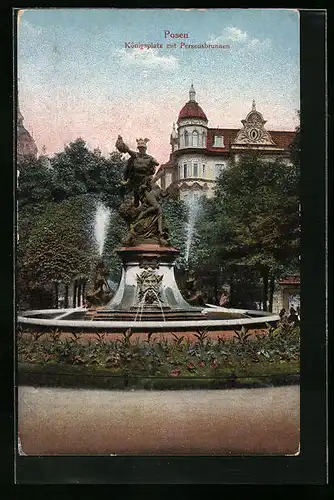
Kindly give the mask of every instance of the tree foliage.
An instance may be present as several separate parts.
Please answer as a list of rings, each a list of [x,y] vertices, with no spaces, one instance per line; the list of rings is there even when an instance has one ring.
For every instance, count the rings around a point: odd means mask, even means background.
[[[60,201],[68,197],[83,194],[100,194],[103,200],[109,206],[114,208],[118,206],[120,202],[119,190],[124,163],[120,154],[116,152],[111,153],[109,158],[105,158],[98,149],[90,152],[84,140],[80,138],[66,146],[64,151],[57,154],[52,160],[51,164],[56,176],[56,181],[54,186],[53,195],[55,201]]]
[[[285,164],[279,161],[266,161],[254,155],[243,156],[239,163],[231,165],[224,170],[217,182],[215,203],[217,212],[217,226],[224,227],[225,237],[222,243],[216,241],[221,258],[241,261],[250,265],[261,265],[269,267],[273,271],[281,266],[288,266],[299,259],[299,238],[300,234],[298,209],[299,203],[299,173],[294,164]],[[220,234],[219,230],[213,234]]]
[[[54,282],[69,284],[75,279],[79,277],[88,279],[93,259],[96,258],[96,251],[92,237],[92,230],[95,201],[91,195],[74,196],[59,203],[53,202],[49,203],[29,235],[22,264],[22,271],[29,289],[40,288],[50,289]]]
[[[80,138],[65,147],[64,151],[55,155],[47,165],[43,159],[25,158],[18,164],[19,175],[17,192],[18,206],[17,222],[19,238],[17,246],[17,283],[19,295],[27,295],[27,290],[42,289],[47,290],[55,282],[68,284],[78,276],[88,278],[92,261],[97,260],[96,247],[93,236],[93,228],[97,198],[115,213],[121,202],[119,187],[125,162],[118,152],[111,153],[108,158],[102,156],[99,150],[90,151],[85,142]],[[109,249],[117,244],[122,229],[120,220],[117,224],[110,224],[113,231],[108,240]]]
[[[97,199],[110,208],[111,214],[103,255],[112,280],[119,281],[121,264],[116,252],[126,232],[126,225],[117,212],[121,202],[120,187],[125,161],[117,151],[112,153],[106,159],[99,150],[90,151],[84,140],[79,138],[53,157],[48,167],[41,159],[27,158],[19,163],[18,200],[18,229],[20,237],[17,250],[19,290],[43,288],[48,290],[54,281],[68,284],[79,276],[88,279],[92,263],[98,258],[93,229]],[[180,268],[187,267],[195,271],[197,276],[215,283],[216,289],[228,279],[236,265],[248,266],[267,273],[276,278],[290,270],[295,271],[298,267],[300,230],[299,222],[299,128],[291,147],[292,165],[277,161],[265,161],[257,155],[243,155],[238,163],[232,161],[218,178],[214,197],[210,199],[203,198],[196,219],[196,229],[193,235],[189,259],[186,263],[185,257],[189,209],[184,201],[169,199],[164,201],[163,212],[170,235],[171,244],[181,252],[175,264]]]
[[[186,233],[187,213],[187,209],[185,204],[182,200],[168,199],[163,203],[163,211],[167,227],[169,231],[170,239],[172,246],[179,250],[180,253],[176,261],[176,267],[185,266],[185,245]]]

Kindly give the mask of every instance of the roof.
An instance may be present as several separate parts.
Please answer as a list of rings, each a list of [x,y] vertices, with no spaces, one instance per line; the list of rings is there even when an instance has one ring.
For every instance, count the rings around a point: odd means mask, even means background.
[[[239,130],[240,129],[227,129],[213,128],[208,128],[207,141],[206,149],[217,152],[225,152],[229,151],[230,144],[235,138]],[[224,147],[213,147],[214,140],[214,136],[224,136]]]
[[[179,114],[178,119],[179,120],[185,118],[201,118],[207,121],[207,117],[202,109],[196,101],[190,100],[184,105]]]
[[[211,151],[220,152],[224,152],[228,151],[230,145],[235,139],[240,129],[220,128],[209,128],[207,138],[207,144],[206,148]],[[277,147],[285,149],[289,147],[292,142],[294,138],[296,133],[293,131],[267,131],[271,136]],[[214,139],[214,135],[222,135],[224,138],[224,147],[213,147]]]
[[[284,148],[288,148],[292,142],[295,137],[296,133],[295,131],[268,131],[271,136],[274,142],[280,147]]]
[[[296,285],[296,284],[299,285],[300,283],[300,277],[298,276],[287,276],[279,281],[279,284],[282,285],[289,285],[287,284]]]

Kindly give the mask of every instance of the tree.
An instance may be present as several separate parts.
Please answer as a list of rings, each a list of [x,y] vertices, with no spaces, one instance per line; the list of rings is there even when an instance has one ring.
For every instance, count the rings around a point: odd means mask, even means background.
[[[84,234],[87,242],[93,242],[93,222],[95,215],[97,199],[105,203],[115,214],[121,202],[119,188],[125,161],[118,152],[111,153],[108,158],[103,157],[99,150],[90,151],[83,140],[79,138],[51,159],[51,169],[46,166],[42,158],[36,159],[32,157],[22,159],[18,166],[19,173],[18,192],[18,211],[17,218],[19,237],[17,248],[17,287],[20,297],[29,298],[30,292],[50,290],[51,283],[64,282],[68,287],[70,279],[75,279],[76,271],[80,270],[81,275],[85,281],[90,269],[85,267],[95,251],[89,250],[80,235]],[[112,228],[115,232],[116,238],[122,233],[122,223],[113,221]],[[57,256],[45,248],[50,243],[51,247],[59,251]],[[65,237],[64,232],[67,227],[70,237]],[[79,250],[73,242],[81,241]],[[62,242],[57,241],[58,235],[62,235]],[[46,262],[49,257],[51,263]],[[29,300],[24,300],[27,305]],[[84,255],[86,249],[88,253]]]
[[[53,191],[53,197],[55,201],[60,201],[69,197],[84,194],[99,194],[103,200],[112,208],[118,207],[121,201],[119,191],[124,165],[124,161],[119,153],[115,152],[111,153],[109,158],[105,158],[98,149],[90,151],[83,139],[80,138],[66,146],[64,151],[55,155],[51,163],[56,175],[56,180]]]
[[[207,239],[212,247],[211,253],[215,259],[233,264],[244,264],[260,270],[264,284],[264,310],[267,306],[268,282],[272,282],[282,274],[284,269],[293,265],[298,265],[299,249],[299,238],[300,234],[298,209],[299,201],[299,173],[294,165],[286,165],[279,161],[268,162],[255,155],[244,155],[238,164],[233,163],[223,171],[217,182],[216,195],[212,203],[211,212],[212,222],[207,224]]]
[[[122,242],[127,232],[127,227],[125,222],[118,213],[118,210],[111,210],[110,217],[102,258],[109,273],[109,279],[115,284],[120,280],[122,264],[117,254],[116,250],[122,246]]]
[[[295,167],[299,168],[300,164],[300,125],[298,125],[295,130],[295,136],[289,148],[290,150],[290,155],[292,162],[295,166]],[[298,116],[300,122],[300,111],[298,111]]]
[[[53,287],[63,283],[68,286],[76,279],[80,278],[85,280],[89,278],[92,265],[96,257],[96,250],[92,237],[92,231],[95,200],[92,196],[84,195],[65,200],[60,203],[50,202],[38,219],[36,224],[29,234],[25,252],[20,267],[20,281],[24,283],[27,290],[43,290],[52,291]]]
[[[23,158],[18,164],[17,169],[18,173],[17,194],[18,204],[20,211],[23,207],[30,206],[44,208],[45,204],[53,200],[53,191],[56,180],[54,171],[45,166],[41,158],[37,159],[29,157],[30,158]]]
[[[167,228],[168,228],[171,245],[181,252],[175,262],[177,267],[185,267],[185,245],[186,235],[187,213],[187,208],[184,201],[176,199],[168,199],[163,202],[163,212]]]

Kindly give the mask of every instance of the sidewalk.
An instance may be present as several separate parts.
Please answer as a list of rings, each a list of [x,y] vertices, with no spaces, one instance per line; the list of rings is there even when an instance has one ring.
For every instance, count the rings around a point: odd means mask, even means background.
[[[298,453],[299,433],[299,386],[253,389],[185,391],[114,391],[37,388],[21,386],[18,392],[18,423],[22,449],[26,455],[213,455],[268,454],[294,454]]]

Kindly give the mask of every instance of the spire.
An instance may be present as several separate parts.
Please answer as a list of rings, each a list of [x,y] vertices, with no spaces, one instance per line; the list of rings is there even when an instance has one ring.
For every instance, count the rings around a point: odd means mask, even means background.
[[[252,111],[256,111],[256,106],[255,101],[253,98],[252,105]]]
[[[22,114],[21,113],[19,103],[18,101],[17,108],[17,118],[18,126],[23,126],[23,121],[24,119]]]
[[[192,83],[190,88],[189,95],[189,100],[191,101],[195,101],[196,92],[195,91],[193,85],[193,83]]]
[[[173,126],[171,134],[171,138],[173,139],[177,138],[177,134],[175,124],[175,122],[173,122]]]

